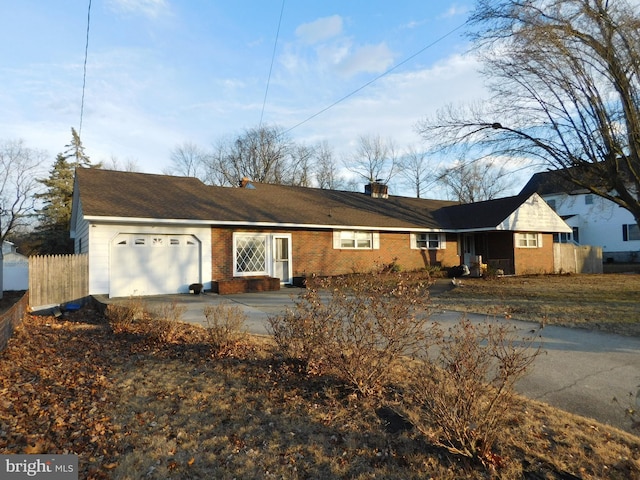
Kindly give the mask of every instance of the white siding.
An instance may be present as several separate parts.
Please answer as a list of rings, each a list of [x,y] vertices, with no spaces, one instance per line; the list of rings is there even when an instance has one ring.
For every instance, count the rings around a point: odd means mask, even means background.
[[[3,290],[7,291],[22,290],[28,290],[29,266],[29,262],[27,257],[23,255],[13,252],[4,254],[3,260]]]
[[[539,195],[534,193],[517,209],[498,226],[497,230],[529,232],[570,233],[572,230],[562,219]]]
[[[553,195],[545,195],[545,200],[555,200],[555,208],[557,213],[562,216],[571,216],[565,221],[569,226],[579,228],[579,243],[583,245],[601,246],[604,253],[611,252],[640,251],[640,241],[623,241],[622,230],[622,224],[635,224],[636,220],[629,211],[601,197],[593,195],[591,205],[586,202],[586,194],[557,194]]]
[[[77,254],[88,253],[89,245],[89,222],[82,220],[76,224],[76,237],[74,240],[74,252]]]

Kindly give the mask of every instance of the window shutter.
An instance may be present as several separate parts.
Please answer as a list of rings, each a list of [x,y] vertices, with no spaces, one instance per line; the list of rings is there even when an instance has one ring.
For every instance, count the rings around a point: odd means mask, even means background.
[[[442,233],[440,235],[440,249],[445,249],[446,247],[446,234]]]
[[[537,247],[540,248],[543,246],[543,235],[542,233],[538,233],[538,243]]]
[[[341,232],[339,231],[334,230],[333,233],[333,248],[336,249],[341,249]]]
[[[376,250],[379,249],[380,249],[380,237],[379,232],[373,232],[372,235],[372,248]]]
[[[627,224],[624,224],[622,225],[623,241],[628,241],[628,226]]]

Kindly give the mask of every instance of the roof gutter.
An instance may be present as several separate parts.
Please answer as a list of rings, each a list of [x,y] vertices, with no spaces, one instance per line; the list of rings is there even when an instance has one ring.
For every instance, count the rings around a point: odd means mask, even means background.
[[[128,224],[176,225],[210,227],[217,226],[265,228],[283,228],[337,230],[348,230],[369,231],[373,230],[387,232],[448,233],[470,233],[504,231],[500,226],[471,228],[450,229],[421,227],[394,227],[341,225],[264,222],[218,221],[187,219],[162,219],[142,217],[113,217],[85,215],[84,220],[92,222]],[[551,232],[539,231],[543,233],[555,233],[555,231]]]
[[[303,228],[337,230],[374,230],[396,232],[454,232],[454,230],[422,227],[395,227],[340,225],[318,224],[281,223],[273,222],[254,222],[232,221],[220,221],[185,219],[163,219],[140,217],[111,217],[103,216],[85,215],[84,220],[91,222],[141,224],[197,226],[209,227],[214,226],[250,227],[263,228]]]

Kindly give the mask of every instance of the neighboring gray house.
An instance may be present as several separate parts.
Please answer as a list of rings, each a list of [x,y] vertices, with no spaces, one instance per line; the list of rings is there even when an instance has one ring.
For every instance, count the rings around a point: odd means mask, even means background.
[[[603,261],[608,262],[640,262],[640,229],[633,216],[630,212],[612,202],[578,187],[562,178],[554,170],[534,174],[520,193],[527,194],[538,193],[565,221],[572,229],[572,233],[559,233],[554,236],[554,241],[561,243],[574,243],[584,245],[601,246],[603,253]]]

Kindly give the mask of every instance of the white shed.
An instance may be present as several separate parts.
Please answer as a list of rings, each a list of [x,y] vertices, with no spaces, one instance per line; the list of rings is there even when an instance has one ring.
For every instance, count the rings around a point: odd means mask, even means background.
[[[29,267],[28,257],[17,252],[15,245],[11,242],[5,241],[2,246],[3,258],[3,291],[19,291],[28,289]]]

